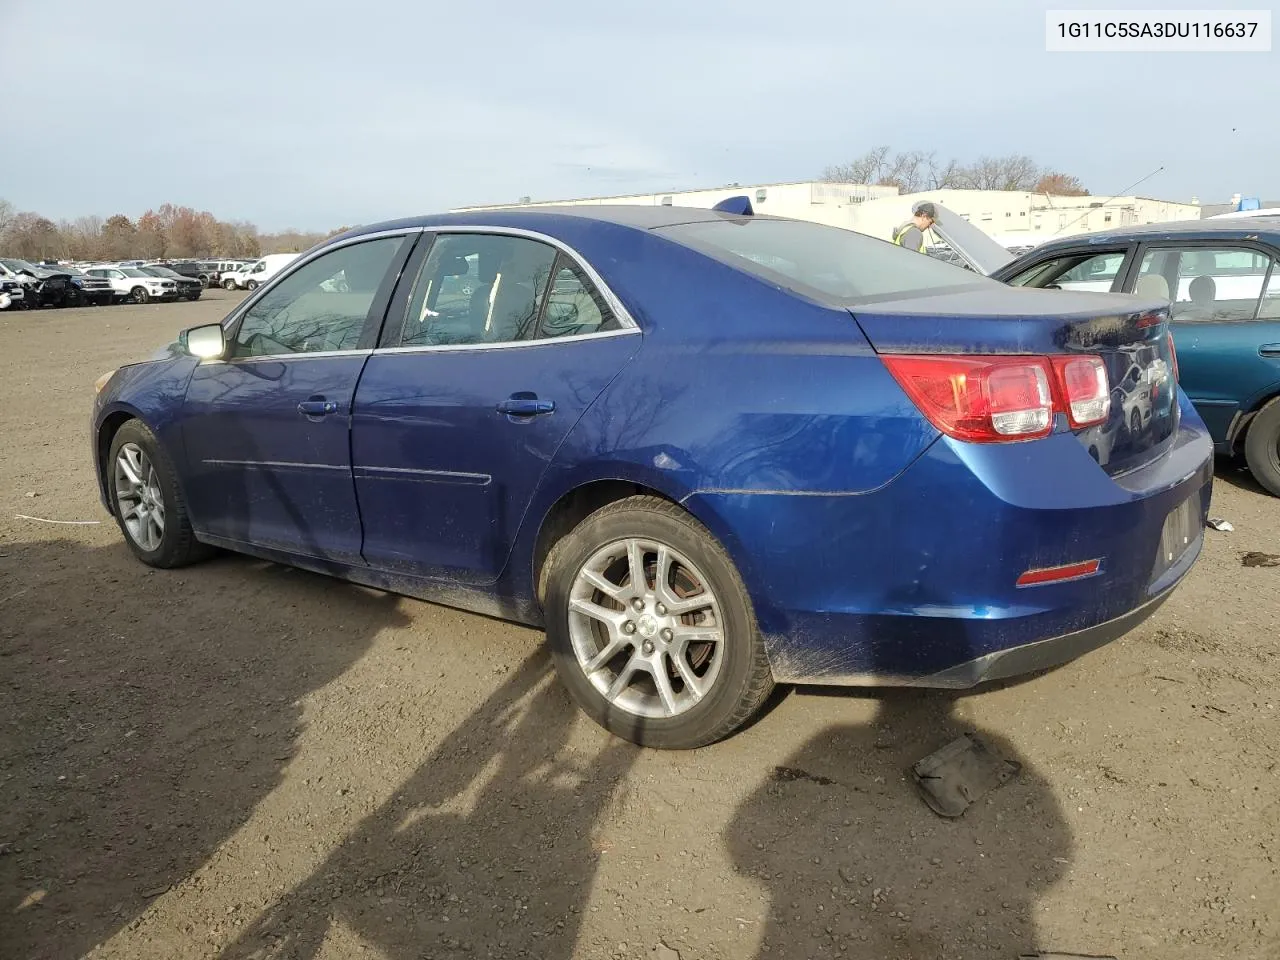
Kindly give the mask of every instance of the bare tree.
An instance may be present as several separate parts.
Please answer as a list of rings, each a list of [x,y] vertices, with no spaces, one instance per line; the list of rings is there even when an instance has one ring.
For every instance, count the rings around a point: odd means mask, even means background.
[[[1029,156],[1012,154],[1000,157],[984,156],[961,172],[960,178],[964,186],[971,189],[1010,191],[1030,191],[1040,177],[1040,170]]]
[[[829,166],[822,173],[823,180],[896,186],[906,194],[936,189],[955,188],[1014,191],[1040,190],[1040,183],[1047,180],[1052,192],[1078,191],[1076,195],[1087,193],[1077,178],[1041,168],[1027,155],[982,156],[973,164],[963,164],[954,159],[940,160],[935,153],[916,150],[896,151],[883,144],[848,162]]]
[[[2,238],[11,222],[16,214],[16,209],[12,203],[0,197],[0,238]]]

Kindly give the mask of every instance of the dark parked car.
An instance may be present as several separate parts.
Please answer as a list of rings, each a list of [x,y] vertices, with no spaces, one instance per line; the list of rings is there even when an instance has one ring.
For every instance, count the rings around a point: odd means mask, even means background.
[[[9,279],[16,279],[24,285],[26,307],[62,307],[75,303],[77,295],[69,272],[61,267],[41,267],[18,258],[0,258],[0,275]]]
[[[68,274],[73,288],[66,300],[66,306],[78,306],[86,304],[99,306],[111,304],[117,297],[111,282],[102,278],[89,276],[77,268],[67,266],[63,266],[58,269]]]
[[[145,273],[158,277],[174,280],[177,285],[177,298],[194,301],[200,299],[205,285],[197,278],[181,274],[169,267],[158,264],[148,264],[137,268]]]
[[[1252,474],[1269,492],[1280,496],[1280,216],[1243,219],[1206,220],[1138,226],[1054,240],[1036,248],[1031,254],[994,272],[993,276],[1016,286],[1130,292],[1171,303],[1171,327],[1176,345],[1181,385],[1205,422],[1220,454],[1243,455]],[[1139,406],[1127,412],[1133,422],[1144,415]]]
[[[1204,424],[1173,382],[1167,303],[1129,296],[1019,289],[863,235],[807,222],[681,208],[587,206],[450,215],[392,222],[345,233],[291,262],[217,324],[193,328],[152,360],[123,367],[99,379],[91,432],[99,491],[134,555],[152,567],[178,567],[222,547],[545,628],[559,676],[582,709],[613,732],[649,746],[694,747],[727,735],[751,718],[776,682],[963,687],[1060,663],[1118,637],[1158,609],[1197,559],[1211,493],[1212,447]],[[1142,426],[1104,453],[1098,440],[1136,367]]]
[[[181,275],[199,280],[202,286],[209,286],[210,277],[215,273],[208,269],[205,264],[193,261],[174,261],[161,264],[169,269]]]

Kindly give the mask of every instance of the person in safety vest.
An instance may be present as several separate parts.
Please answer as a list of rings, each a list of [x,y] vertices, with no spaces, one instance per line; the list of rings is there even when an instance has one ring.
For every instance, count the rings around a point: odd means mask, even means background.
[[[923,202],[916,205],[913,211],[912,219],[902,224],[894,231],[893,242],[907,249],[922,253],[926,252],[925,237],[925,232],[931,228],[936,220],[936,210],[933,204],[929,202]]]

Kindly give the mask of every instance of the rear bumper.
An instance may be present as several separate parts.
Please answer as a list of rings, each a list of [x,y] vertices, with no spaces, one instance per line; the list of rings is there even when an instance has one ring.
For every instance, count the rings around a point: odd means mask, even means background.
[[[973,445],[941,439],[889,483],[858,494],[785,495],[705,492],[685,501],[732,552],[750,592],[775,678],[784,682],[867,686],[894,685],[962,687],[1063,662],[1116,638],[1151,614],[1195,564],[1204,539],[1199,525],[1171,564],[1160,553],[1166,519],[1187,502],[1201,522],[1208,511],[1212,487],[1212,445],[1206,429],[1184,398],[1178,431],[1162,457],[1126,475],[1111,479],[1070,432],[1025,444]],[[1024,572],[1097,559],[1098,573],[1074,580],[1017,587]]]
[[[969,688],[987,681],[1006,679],[1064,664],[1113,641],[1126,634],[1154,614],[1174,592],[1172,586],[1141,606],[1117,618],[1067,634],[1010,648],[985,655],[923,678],[912,685],[939,688]],[[1188,565],[1198,556],[1203,541],[1202,537],[1194,546]]]

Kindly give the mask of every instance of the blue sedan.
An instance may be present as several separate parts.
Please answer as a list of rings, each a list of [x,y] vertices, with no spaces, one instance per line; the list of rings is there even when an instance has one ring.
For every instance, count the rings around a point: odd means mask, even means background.
[[[1069,290],[1131,291],[1172,303],[1171,326],[1181,364],[1181,385],[1207,424],[1219,454],[1243,456],[1256,480],[1271,493],[1280,496],[1280,216],[1142,225],[1060,239],[1043,245],[992,275],[1014,285]]]
[[[545,628],[558,674],[583,711],[617,735],[654,747],[691,748],[727,736],[759,710],[776,682],[962,688],[1063,662],[1118,637],[1155,611],[1196,561],[1211,490],[1212,444],[1204,424],[1178,388],[1166,303],[1117,294],[1018,289],[866,236],[815,224],[740,213],[672,208],[585,206],[416,218],[357,229],[317,246],[240,304],[221,324],[192,328],[153,358],[101,377],[92,418],[92,447],[100,493],[135,556],[156,568],[180,567],[222,547],[400,593]]]

